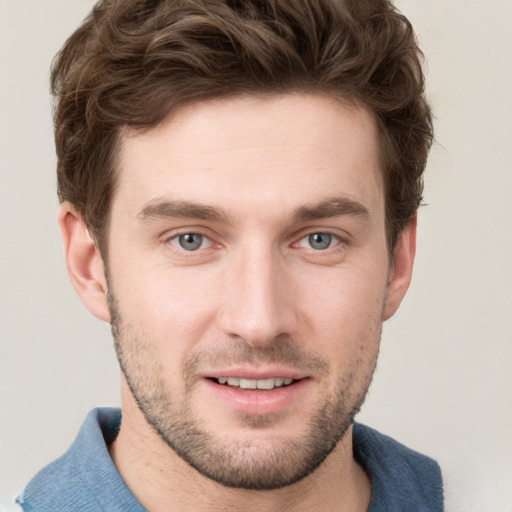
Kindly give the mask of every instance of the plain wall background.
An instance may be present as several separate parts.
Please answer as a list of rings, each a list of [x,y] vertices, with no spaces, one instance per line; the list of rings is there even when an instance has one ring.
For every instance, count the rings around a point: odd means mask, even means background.
[[[447,488],[447,511],[512,512],[512,228],[512,30],[512,0],[401,0],[396,4],[411,18],[427,58],[429,95],[435,111],[437,143],[433,148],[426,175],[426,206],[420,210],[417,259],[412,287],[397,316],[385,325],[380,363],[367,401],[358,419],[439,460],[444,470]],[[86,413],[94,406],[118,404],[118,373],[108,327],[89,315],[68,283],[56,223],[55,164],[48,79],[50,60],[92,6],[93,0],[0,0],[0,450],[0,510],[11,510],[11,500],[37,470],[63,452],[72,441]]]

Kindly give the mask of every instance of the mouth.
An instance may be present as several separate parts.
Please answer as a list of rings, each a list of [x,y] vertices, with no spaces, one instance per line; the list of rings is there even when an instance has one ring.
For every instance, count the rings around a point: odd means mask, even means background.
[[[290,378],[280,377],[260,379],[251,379],[235,377],[220,377],[216,378],[210,378],[211,381],[220,385],[243,390],[263,390],[267,391],[292,385],[297,380]]]
[[[310,376],[298,372],[287,370],[281,371],[268,369],[264,371],[238,370],[230,369],[229,373],[222,370],[215,374],[205,375],[202,381],[206,386],[208,404],[214,403],[237,413],[253,415],[262,415],[280,413],[289,410],[301,403],[306,397],[312,384]]]

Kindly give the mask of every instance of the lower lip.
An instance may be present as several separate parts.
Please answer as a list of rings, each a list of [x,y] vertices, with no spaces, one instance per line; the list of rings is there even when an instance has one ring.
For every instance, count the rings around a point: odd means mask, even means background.
[[[246,390],[219,384],[209,379],[203,379],[202,381],[210,393],[214,396],[215,400],[227,406],[236,412],[245,414],[258,415],[277,413],[285,410],[297,402],[310,383],[310,379],[303,379],[295,382],[290,385],[270,390]]]

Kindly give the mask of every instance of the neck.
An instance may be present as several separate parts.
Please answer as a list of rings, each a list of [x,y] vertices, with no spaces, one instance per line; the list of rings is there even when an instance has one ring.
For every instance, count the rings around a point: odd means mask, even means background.
[[[312,510],[363,512],[367,510],[371,492],[369,478],[355,461],[352,454],[352,428],[350,428],[334,450],[317,470],[299,482],[277,490],[262,491],[228,488],[202,475],[180,458],[149,426],[131,396],[123,392],[123,418],[119,434],[109,449],[114,463],[131,491],[141,504],[150,512],[160,512],[172,510],[186,510],[191,512],[250,511],[307,512]]]

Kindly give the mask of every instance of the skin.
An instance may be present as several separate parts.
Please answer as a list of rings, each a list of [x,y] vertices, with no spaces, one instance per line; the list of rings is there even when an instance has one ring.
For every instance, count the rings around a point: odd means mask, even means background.
[[[113,460],[133,493],[148,510],[336,510],[365,511],[371,498],[368,478],[352,457],[351,420],[366,395],[376,363],[382,323],[396,311],[409,285],[415,250],[415,222],[400,233],[391,262],[385,238],[384,200],[375,122],[366,110],[324,96],[292,94],[273,97],[247,97],[198,103],[179,110],[158,127],[144,134],[123,130],[119,182],[112,204],[108,252],[108,277],[98,251],[71,205],[63,203],[59,216],[69,273],[74,286],[89,311],[112,326],[122,370],[122,426],[110,450]],[[258,402],[258,391],[240,392],[235,399],[208,377],[230,374],[259,379],[288,372],[297,380],[276,407],[270,406],[272,391]],[[311,441],[323,455],[299,475],[294,472],[304,460],[313,459],[306,446]],[[198,249],[186,251],[180,243],[186,233],[202,235]],[[207,454],[200,453],[182,436],[191,429],[199,436]],[[272,474],[285,476],[273,488],[264,476]],[[243,474],[246,481],[234,488],[235,475]],[[317,234],[326,247],[314,245],[313,234]],[[327,433],[328,440],[319,439],[319,431]]]

